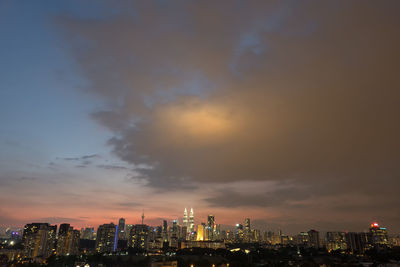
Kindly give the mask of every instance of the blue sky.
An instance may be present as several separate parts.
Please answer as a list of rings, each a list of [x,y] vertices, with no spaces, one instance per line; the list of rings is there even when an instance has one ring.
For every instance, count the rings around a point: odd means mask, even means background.
[[[28,162],[33,160],[38,161],[42,164],[57,157],[63,157],[107,152],[105,141],[108,135],[106,130],[92,121],[89,115],[101,102],[79,90],[87,85],[87,81],[78,73],[76,65],[68,54],[67,45],[55,23],[55,16],[61,12],[74,12],[78,14],[83,11],[73,6],[73,2],[51,1],[38,5],[33,2],[27,2],[3,1],[0,10],[0,33],[2,41],[0,43],[0,77],[1,81],[0,100],[1,109],[0,116],[2,123],[0,127],[2,155],[8,159],[8,163],[21,161]]]

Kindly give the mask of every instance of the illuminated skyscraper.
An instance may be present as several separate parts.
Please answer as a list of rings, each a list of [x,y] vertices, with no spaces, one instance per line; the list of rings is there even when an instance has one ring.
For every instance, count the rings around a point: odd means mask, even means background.
[[[117,227],[115,224],[111,223],[109,224],[104,224],[99,226],[97,231],[96,242],[96,250],[101,253],[106,252],[111,252],[116,250],[117,240]]]
[[[370,229],[371,241],[372,245],[377,246],[386,246],[389,244],[387,230],[385,227],[380,227],[378,223],[374,222],[376,223],[371,224]]]
[[[131,247],[140,248],[146,250],[148,250],[148,242],[149,228],[147,225],[143,224],[136,224],[138,225],[134,225],[131,231],[129,240],[130,244]]]
[[[168,242],[168,224],[166,220],[163,220],[162,234],[163,238],[163,242]]]
[[[188,216],[186,207],[184,211],[183,222],[183,227],[186,227],[186,229],[189,229],[188,224]]]
[[[326,235],[326,246],[328,251],[341,250],[347,250],[346,235],[344,232],[327,232]]]
[[[75,230],[68,224],[61,224],[60,227],[58,235],[57,246],[57,255],[77,255],[79,252],[80,235],[80,231],[76,230]]]
[[[196,240],[199,241],[204,241],[204,231],[205,225],[201,224],[202,225],[198,225],[197,228],[197,236]]]
[[[310,237],[308,233],[309,232],[300,232],[297,236],[297,242],[296,240],[297,245],[305,247],[309,247],[310,245]]]
[[[251,242],[252,240],[251,236],[252,232],[251,231],[250,218],[246,218],[245,220],[244,229],[244,237],[246,242]]]
[[[24,256],[29,258],[42,257],[48,257],[54,252],[55,248],[56,235],[57,227],[56,225],[52,226],[47,223],[33,223],[25,225],[23,235]]]
[[[74,230],[72,226],[71,227],[68,223],[64,223],[60,225],[60,228],[58,232],[57,245],[57,255],[77,255],[79,252],[79,247],[80,233],[78,230]]]
[[[243,241],[243,225],[241,224],[236,224],[235,237],[236,241],[241,242]]]
[[[189,220],[189,230],[190,232],[194,232],[194,213],[193,208],[191,208]]]
[[[120,240],[124,240],[126,239],[125,224],[125,220],[124,218],[120,218],[119,220],[118,229],[118,239]]]
[[[245,229],[244,227],[245,231],[250,232],[251,228],[250,222],[250,218],[246,218],[245,221]]]
[[[125,229],[126,237],[128,240],[131,231],[133,227],[133,225],[131,224],[126,224]]]
[[[261,240],[261,233],[259,229],[256,229],[252,230],[252,236],[253,242],[260,242]]]
[[[214,240],[214,231],[215,219],[214,215],[208,215],[207,221],[206,236],[206,240]]]

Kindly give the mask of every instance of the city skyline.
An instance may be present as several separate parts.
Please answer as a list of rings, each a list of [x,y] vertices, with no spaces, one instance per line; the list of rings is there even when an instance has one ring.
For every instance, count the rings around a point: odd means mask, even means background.
[[[141,222],[143,210],[148,225],[157,225],[164,220],[182,219],[185,206],[190,220],[190,207],[195,211],[193,227],[215,220],[206,216],[213,214],[217,224],[234,225],[250,217],[253,224],[292,233],[313,229],[360,231],[376,220],[394,233],[400,233],[400,199],[398,195],[400,171],[400,81],[398,77],[400,57],[400,1],[311,1],[202,1],[79,1],[19,1],[3,0],[0,6],[0,227],[22,226],[30,222],[68,223],[78,228],[99,225],[123,218],[134,224]]]
[[[287,234],[280,229],[276,232],[270,229],[260,230],[253,226],[250,218],[244,218],[244,224],[238,222],[233,229],[221,228],[220,224],[215,223],[215,215],[208,215],[206,223],[199,223],[195,229],[189,229],[186,218],[187,214],[185,209],[182,225],[179,219],[175,220],[170,224],[165,220],[157,226],[148,225],[143,223],[144,214],[142,214],[142,220],[140,224],[126,224],[125,218],[120,218],[117,225],[112,222],[99,225],[96,231],[91,227],[82,228],[78,230],[68,223],[64,223],[59,226],[38,222],[26,224],[23,229],[15,230],[8,229],[6,233],[6,241],[3,245],[10,241],[12,246],[17,242],[22,242],[24,248],[23,252],[27,258],[34,258],[38,256],[49,257],[54,253],[61,256],[78,255],[82,252],[87,253],[85,246],[89,245],[92,252],[105,253],[123,251],[130,247],[143,249],[147,251],[157,251],[173,248],[178,250],[197,247],[220,248],[224,249],[229,246],[258,244],[270,248],[290,247],[294,246],[308,248],[325,249],[329,252],[337,250],[363,254],[367,249],[394,247],[400,245],[400,234],[389,234],[387,228],[380,225],[376,222],[370,224],[367,231],[320,231],[312,229],[294,234]],[[91,239],[97,243],[90,242]]]
[[[144,224],[144,212],[140,224],[126,224],[125,218],[120,218],[117,225],[112,222],[99,225],[96,232],[93,228],[74,229],[72,225],[65,223],[58,226],[47,223],[28,223],[23,228],[15,231],[8,229],[4,235],[0,235],[0,260],[4,263],[26,265],[32,263],[41,263],[47,266],[60,266],[66,263],[70,266],[91,266],[105,261],[110,265],[162,267],[193,266],[211,266],[227,267],[231,265],[236,266],[253,266],[252,263],[259,263],[268,266],[273,262],[304,263],[320,262],[355,263],[370,261],[371,263],[391,261],[395,263],[400,243],[400,235],[389,234],[388,229],[374,222],[369,225],[368,231],[358,232],[329,231],[324,233],[314,229],[290,235],[286,234],[280,229],[276,232],[268,230],[263,231],[253,227],[251,218],[244,218],[244,224],[236,224],[235,229],[229,230],[222,229],[220,224],[216,224],[214,215],[208,215],[206,223],[198,224],[194,232],[192,228],[194,212],[190,209],[189,224],[186,207],[182,219],[182,225],[176,219],[169,225],[165,219],[159,226],[151,226]],[[286,255],[277,257],[270,254],[281,253],[286,250]],[[201,259],[196,259],[195,255],[201,255]]]
[[[69,226],[82,229],[95,229],[105,224],[110,223],[118,226],[118,233],[115,235],[119,236],[121,228],[124,229],[128,225],[145,225],[149,227],[156,227],[166,223],[168,227],[172,227],[175,223],[180,227],[186,227],[186,232],[197,232],[197,227],[202,225],[211,227],[213,230],[216,225],[222,230],[229,231],[233,231],[238,228],[238,226],[244,227],[245,231],[248,231],[256,229],[261,231],[276,232],[281,235],[283,234],[290,235],[299,234],[296,231],[288,232],[280,226],[273,226],[261,224],[256,220],[247,217],[239,218],[232,224],[220,224],[218,218],[215,222],[215,215],[210,213],[204,218],[194,218],[193,208],[190,209],[191,213],[190,220],[187,214],[187,209],[185,208],[182,216],[171,219],[159,218],[156,220],[144,221],[145,215],[144,210],[141,214],[139,220],[130,221],[123,217],[121,217],[113,221],[108,222],[104,221],[97,225],[74,225],[67,221],[64,221],[60,223],[52,223],[51,220],[45,221],[34,221],[29,223],[50,224],[59,225],[61,226],[66,224]],[[335,228],[331,229],[317,229],[310,226],[303,229],[299,232],[303,232],[306,230],[317,230],[322,233],[331,232],[368,232],[371,227],[380,227],[380,223],[376,221],[369,222],[365,222],[363,229],[351,229],[344,225],[339,229]],[[22,226],[7,226],[8,231],[21,230]],[[400,233],[394,232],[390,233],[394,236]],[[6,230],[4,227],[2,230]]]

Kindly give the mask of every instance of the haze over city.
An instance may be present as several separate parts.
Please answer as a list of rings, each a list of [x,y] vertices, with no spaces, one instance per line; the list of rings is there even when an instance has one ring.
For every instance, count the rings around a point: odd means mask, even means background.
[[[250,217],[255,228],[281,230],[291,234],[312,229],[335,231],[364,231],[376,220],[394,233],[400,233],[400,199],[398,195],[400,183],[400,93],[399,66],[400,58],[400,1],[232,1],[184,1],[7,1],[0,1],[0,227],[20,227],[30,222],[69,223],[77,228],[115,222],[121,217],[131,224],[139,224],[144,210],[146,225],[160,225],[165,220],[182,219],[184,208],[194,208],[196,225],[206,220],[208,214],[214,214],[216,223],[231,227]]]

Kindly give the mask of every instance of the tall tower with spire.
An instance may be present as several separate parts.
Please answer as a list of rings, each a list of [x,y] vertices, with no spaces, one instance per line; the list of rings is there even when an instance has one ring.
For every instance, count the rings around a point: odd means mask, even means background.
[[[142,212],[142,217],[141,215],[142,221],[142,226],[144,223],[144,217],[145,219],[144,213],[144,209]]]
[[[194,232],[194,214],[193,209],[192,207],[190,211],[189,224],[189,228],[190,232]]]
[[[186,207],[184,211],[183,222],[183,227],[187,227],[188,229],[188,215]]]

